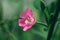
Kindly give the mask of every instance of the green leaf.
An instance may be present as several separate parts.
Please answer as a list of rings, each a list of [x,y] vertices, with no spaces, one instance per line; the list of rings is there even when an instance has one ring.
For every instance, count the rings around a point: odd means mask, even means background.
[[[45,8],[44,12],[46,17],[49,23],[50,17],[51,17],[47,8]]]
[[[45,7],[45,3],[44,5],[43,1],[40,1],[40,6],[42,11],[44,11]]]

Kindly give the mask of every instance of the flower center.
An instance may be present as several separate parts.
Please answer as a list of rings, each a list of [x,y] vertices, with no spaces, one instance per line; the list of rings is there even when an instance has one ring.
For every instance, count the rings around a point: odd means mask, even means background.
[[[31,19],[28,19],[24,22],[27,24],[32,24],[34,22],[34,18],[29,18]]]

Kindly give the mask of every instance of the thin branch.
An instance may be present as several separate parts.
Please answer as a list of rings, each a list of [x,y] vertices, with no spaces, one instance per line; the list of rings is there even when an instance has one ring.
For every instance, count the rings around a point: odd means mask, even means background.
[[[38,24],[48,27],[48,25],[44,23],[40,22],[35,22]]]

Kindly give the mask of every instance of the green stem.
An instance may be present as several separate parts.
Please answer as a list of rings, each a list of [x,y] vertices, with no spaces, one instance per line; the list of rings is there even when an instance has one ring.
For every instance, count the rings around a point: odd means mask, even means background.
[[[12,33],[10,32],[8,32],[10,36],[11,37],[15,40],[17,40],[16,36]]]
[[[40,22],[35,22],[38,24],[48,27],[48,25],[44,23]]]
[[[56,6],[56,10],[54,15],[51,19],[50,21],[50,25],[48,26],[50,26],[47,38],[47,40],[51,40],[51,39],[55,26],[56,23],[59,15],[60,7],[60,0],[57,0]]]

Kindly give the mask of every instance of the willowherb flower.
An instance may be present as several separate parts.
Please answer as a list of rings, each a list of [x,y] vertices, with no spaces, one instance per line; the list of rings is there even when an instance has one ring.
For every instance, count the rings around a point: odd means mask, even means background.
[[[26,31],[32,27],[36,22],[36,20],[33,14],[33,11],[31,9],[27,8],[25,11],[20,14],[20,18],[22,18],[18,20],[18,22],[19,26],[23,28],[23,31]]]

